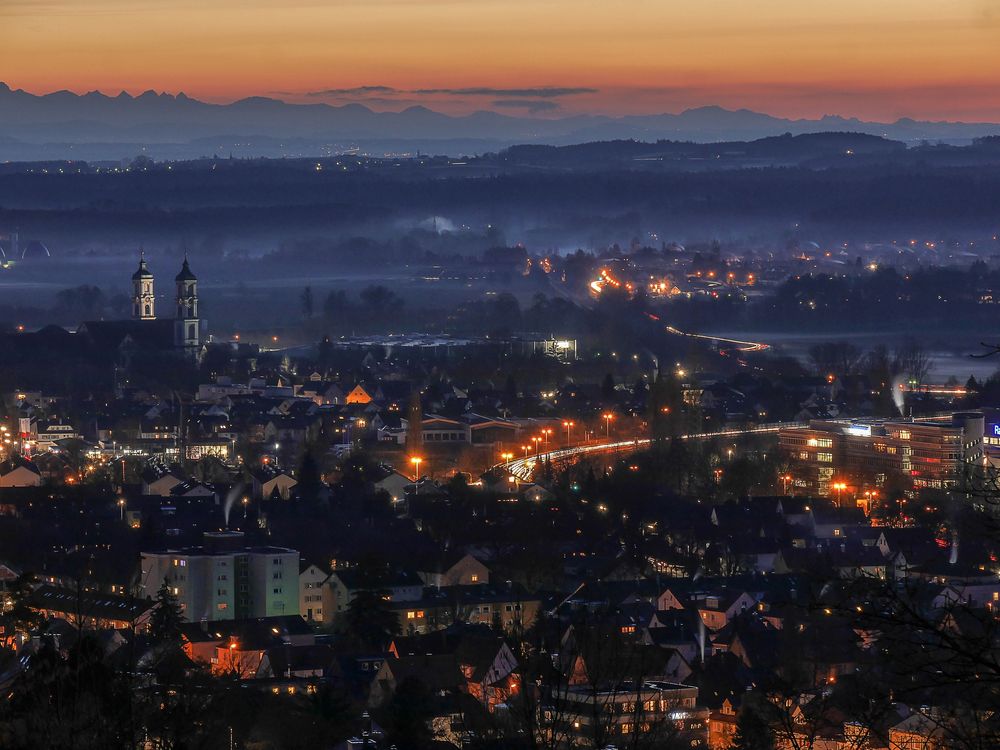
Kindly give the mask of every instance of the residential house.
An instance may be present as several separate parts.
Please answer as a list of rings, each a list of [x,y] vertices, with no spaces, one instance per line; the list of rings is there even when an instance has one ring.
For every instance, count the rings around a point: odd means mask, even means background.
[[[64,620],[79,628],[97,630],[110,628],[123,630],[134,629],[140,632],[146,630],[155,604],[152,600],[107,593],[69,589],[45,584],[35,589],[29,597],[29,606],[45,618],[56,618]]]
[[[330,574],[326,569],[315,564],[302,561],[300,565],[299,580],[299,595],[300,605],[299,614],[308,622],[324,623],[324,615],[323,602],[324,598],[323,587]]]
[[[369,586],[362,573],[355,569],[339,569],[333,571],[325,582],[323,587],[324,597],[323,603],[324,623],[339,625],[350,603],[359,591],[365,590]],[[393,571],[389,577],[378,584],[378,589],[385,591],[391,603],[407,603],[419,601],[423,594],[424,583],[416,573],[405,571]]]
[[[37,487],[41,485],[41,476],[37,467],[29,461],[12,459],[0,463],[0,488]]]
[[[251,472],[252,494],[256,500],[278,499],[287,500],[291,497],[292,491],[298,484],[297,480],[292,477],[290,473],[278,467],[270,465],[265,465]]]
[[[435,587],[465,585],[488,584],[490,573],[489,568],[479,560],[470,554],[457,550],[453,550],[434,557],[417,566],[417,573],[426,585]]]

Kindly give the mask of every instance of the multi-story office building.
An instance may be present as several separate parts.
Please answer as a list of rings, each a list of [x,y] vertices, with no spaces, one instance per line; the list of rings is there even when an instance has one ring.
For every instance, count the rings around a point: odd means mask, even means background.
[[[984,454],[984,417],[980,412],[956,413],[950,419],[904,420],[814,420],[805,428],[787,428],[779,431],[779,447],[790,459],[792,480],[796,489],[807,494],[834,496],[846,492],[858,496],[868,489],[882,488],[890,479],[916,489],[928,487],[946,489],[958,486],[969,467],[982,461]]]
[[[245,546],[243,533],[228,531],[205,533],[203,546],[145,552],[141,553],[141,595],[154,597],[165,579],[172,593],[176,596],[186,620],[190,622],[245,619],[299,614],[299,552],[287,548],[262,546],[254,547]]]

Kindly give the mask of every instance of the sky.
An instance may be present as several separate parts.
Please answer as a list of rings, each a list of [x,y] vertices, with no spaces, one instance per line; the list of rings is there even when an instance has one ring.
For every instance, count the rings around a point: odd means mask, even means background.
[[[747,108],[787,117],[816,117],[831,113],[885,121],[899,118],[1000,121],[1000,0],[476,0],[0,0],[0,81],[38,94],[56,90],[119,92],[166,91],[219,102],[260,94],[292,101],[363,102],[375,109],[398,109],[417,104],[456,114],[481,109],[553,117],[587,112],[613,115],[670,112],[706,105]]]

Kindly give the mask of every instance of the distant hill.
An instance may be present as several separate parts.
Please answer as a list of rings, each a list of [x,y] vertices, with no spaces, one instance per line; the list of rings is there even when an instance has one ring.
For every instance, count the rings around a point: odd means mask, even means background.
[[[904,143],[862,133],[839,133],[835,132],[798,135],[785,134],[748,141],[728,141],[708,143],[662,140],[651,143],[634,140],[599,141],[565,146],[519,145],[504,149],[495,156],[496,162],[509,166],[577,167],[583,165],[593,167],[623,165],[633,166],[643,162],[684,162],[690,166],[699,161],[707,161],[709,167],[716,162],[752,163],[756,160],[771,165],[783,163],[796,164],[846,156],[870,157],[899,155],[907,150]]]
[[[654,142],[663,140],[714,143],[756,140],[784,134],[797,135],[845,132],[877,136],[911,145],[926,140],[965,144],[976,138],[1000,134],[1000,125],[988,123],[921,122],[907,118],[884,124],[834,116],[813,119],[790,120],[747,110],[729,110],[711,105],[674,114],[614,117],[577,115],[558,118],[518,117],[487,111],[452,117],[417,105],[398,112],[376,112],[362,105],[297,104],[266,97],[253,97],[226,104],[211,104],[184,95],[148,91],[135,97],[124,92],[114,96],[95,91],[80,95],[65,90],[39,95],[0,84],[0,159],[115,159],[145,153],[157,158],[188,158],[217,153],[244,156],[311,156],[357,148],[373,153],[421,151],[452,155],[497,151],[517,143],[561,145],[629,139]]]

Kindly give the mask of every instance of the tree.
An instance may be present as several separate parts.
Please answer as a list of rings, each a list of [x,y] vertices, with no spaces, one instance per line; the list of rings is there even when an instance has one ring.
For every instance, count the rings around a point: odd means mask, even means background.
[[[383,722],[388,742],[403,750],[427,748],[431,743],[432,734],[428,723],[433,713],[432,694],[424,682],[413,676],[407,676],[397,687],[394,695],[386,707]]]
[[[386,567],[368,559],[360,564],[358,570],[358,587],[348,605],[345,613],[346,635],[357,643],[368,647],[383,648],[392,637],[400,634],[401,628],[397,613],[390,608],[388,591],[385,586],[387,575]]]
[[[303,316],[306,320],[312,318],[314,310],[314,303],[313,294],[310,286],[306,286],[303,291],[300,298]]]
[[[319,465],[311,448],[307,448],[304,452],[298,473],[298,489],[300,498],[308,505],[316,505],[320,500],[323,488],[323,482]]]
[[[615,383],[612,375],[609,371],[605,376],[602,382],[601,389],[601,394],[604,401],[610,403],[614,401],[615,395]]]
[[[150,617],[150,632],[153,639],[161,643],[179,643],[181,636],[181,625],[183,621],[182,611],[176,597],[171,590],[165,577],[155,598],[156,603]]]
[[[684,416],[683,392],[680,383],[673,372],[661,369],[649,390],[646,400],[652,441],[656,445],[661,447],[669,439],[679,434]]]
[[[833,374],[840,378],[854,374],[861,363],[862,355],[860,350],[853,344],[843,341],[817,344],[809,348],[809,356],[818,374],[823,376]]]
[[[16,579],[4,590],[0,591],[0,631],[3,635],[0,645],[10,645],[18,632],[29,633],[41,625],[45,618],[30,606],[29,599],[32,592],[32,576],[28,574],[23,574]]]
[[[329,335],[324,335],[317,346],[317,365],[321,371],[325,372],[332,365],[334,348]]]
[[[350,303],[344,290],[333,290],[327,296],[324,302],[323,309],[324,314],[328,319],[332,319],[344,316],[350,309]]]
[[[736,732],[729,750],[774,750],[775,745],[773,733],[761,716],[759,712],[751,708],[745,701],[737,716]]]
[[[390,308],[402,307],[402,301],[398,296],[385,286],[379,285],[372,285],[364,289],[360,294],[361,301],[367,307],[374,311],[384,312]]]

